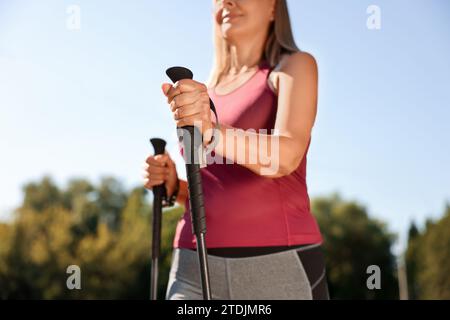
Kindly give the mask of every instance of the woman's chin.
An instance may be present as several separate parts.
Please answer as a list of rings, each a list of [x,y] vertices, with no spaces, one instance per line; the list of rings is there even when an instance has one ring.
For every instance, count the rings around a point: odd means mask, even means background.
[[[245,31],[241,28],[237,26],[229,24],[223,24],[222,27],[222,36],[227,40],[230,42],[232,42],[236,39],[240,37],[245,34]]]

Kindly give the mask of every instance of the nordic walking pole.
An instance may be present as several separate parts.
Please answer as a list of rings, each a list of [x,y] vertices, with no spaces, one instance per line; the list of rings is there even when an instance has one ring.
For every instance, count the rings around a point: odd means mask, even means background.
[[[151,275],[150,298],[152,300],[157,300],[158,267],[158,261],[160,254],[161,232],[162,208],[162,204],[163,198],[166,193],[165,184],[160,184],[162,185],[152,187],[154,197],[153,201],[152,246],[152,254]],[[149,140],[153,146],[155,155],[164,154],[165,150],[166,143],[163,139],[154,138]]]
[[[197,249],[199,259],[203,296],[204,300],[211,300],[211,292],[209,276],[209,271],[207,257],[207,250],[205,242],[206,226],[206,220],[200,170],[199,153],[199,149],[202,145],[202,136],[198,129],[194,126],[186,126],[182,128],[177,128],[177,133],[178,137],[182,137],[186,162],[186,166],[190,204],[190,212],[192,224],[192,230],[196,237]],[[193,79],[193,73],[188,69],[181,67],[174,67],[167,70],[166,73],[173,83],[183,79]],[[214,105],[211,100],[211,109],[215,112]]]

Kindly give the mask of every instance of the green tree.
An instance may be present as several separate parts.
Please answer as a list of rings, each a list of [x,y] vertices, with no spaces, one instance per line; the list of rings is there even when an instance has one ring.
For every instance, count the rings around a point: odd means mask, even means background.
[[[141,188],[136,188],[127,193],[117,179],[103,178],[98,187],[82,179],[71,180],[65,189],[61,189],[47,177],[40,181],[28,184],[24,189],[24,202],[16,211],[15,220],[9,224],[0,224],[0,299],[148,299],[150,288],[151,231],[152,207],[146,196],[148,192]],[[172,243],[176,224],[182,212],[182,208],[177,207],[163,211],[162,252],[160,263],[159,298],[164,299],[171,259]],[[65,270],[71,265],[77,265],[81,268],[82,290],[68,290],[66,283],[68,275]]]
[[[408,293],[409,299],[415,300],[419,298],[419,291],[418,282],[416,277],[418,269],[417,263],[419,260],[418,252],[420,241],[417,240],[420,236],[420,233],[415,223],[412,222],[409,229],[408,236],[408,240],[407,249],[405,255],[406,270],[408,287]]]
[[[398,288],[395,276],[395,259],[391,252],[391,247],[395,237],[387,231],[386,225],[368,216],[366,208],[354,202],[344,202],[337,193],[329,197],[319,197],[314,199],[311,206],[320,226],[324,239],[324,249],[326,257],[328,281],[331,298],[336,299],[398,299]],[[365,284],[369,276],[366,269],[371,265],[378,265],[381,270],[381,290],[369,290]]]
[[[65,269],[72,260],[70,248],[71,240],[70,227],[72,219],[71,214],[61,207],[47,207],[39,213],[32,209],[24,208],[19,211],[19,217],[11,227],[8,255],[4,256],[7,266],[3,273],[7,280],[6,289],[2,288],[2,294],[8,298],[21,299],[49,299],[61,297],[65,287]]]
[[[408,242],[408,247],[406,252],[407,260],[409,291],[411,297],[421,299],[450,299],[450,234],[450,205],[446,204],[443,217],[439,220],[435,222],[429,219],[426,221],[424,230],[416,235],[410,238]]]
[[[49,176],[45,176],[40,182],[36,183],[29,183],[23,187],[24,195],[24,199],[22,207],[32,209],[38,212],[43,211],[46,207],[50,206],[61,205],[62,199],[60,191],[56,185]]]
[[[97,186],[84,179],[73,179],[62,189],[47,178],[28,184],[24,189],[24,202],[16,211],[14,222],[0,225],[0,298],[69,299],[148,299],[150,283],[152,207],[148,192],[139,187],[127,192],[118,180],[104,177]],[[394,238],[383,223],[369,217],[365,208],[357,203],[344,201],[336,194],[330,197],[313,199],[312,207],[323,233],[331,297],[339,299],[373,299],[398,297],[394,259],[390,250]],[[429,223],[424,235],[415,236],[427,245],[417,249],[428,253],[422,255],[424,264],[438,263],[426,272],[416,275],[422,294],[430,296],[435,288],[442,297],[447,289],[447,282],[442,277],[448,273],[448,257],[443,253],[449,223],[445,222]],[[184,210],[183,206],[163,210],[161,251],[158,291],[160,299],[164,299],[170,269],[173,239],[176,226]],[[66,284],[68,265],[79,265],[82,273],[82,290],[68,290]],[[368,265],[378,265],[382,272],[382,289],[371,291],[366,286]],[[431,283],[433,287],[425,287],[425,283]]]
[[[0,223],[0,300],[6,299],[8,296],[10,282],[8,278],[9,265],[8,264],[7,258],[10,254],[12,248],[11,244],[12,232],[12,227],[8,224],[4,223]]]

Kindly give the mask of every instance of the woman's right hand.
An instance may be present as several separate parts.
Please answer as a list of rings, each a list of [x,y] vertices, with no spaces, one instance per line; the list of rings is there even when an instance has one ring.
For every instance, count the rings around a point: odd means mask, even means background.
[[[170,158],[170,156],[166,150],[165,154],[157,155],[150,155],[146,160],[144,166],[144,187],[150,190],[152,190],[154,186],[158,186],[164,184],[167,192],[167,196],[171,196],[175,190],[178,178],[175,162]]]

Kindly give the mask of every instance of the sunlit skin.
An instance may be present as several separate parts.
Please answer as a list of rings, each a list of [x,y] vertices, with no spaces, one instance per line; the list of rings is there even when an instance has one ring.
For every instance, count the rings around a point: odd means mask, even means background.
[[[305,52],[283,56],[278,68],[272,72],[269,78],[269,85],[278,97],[278,109],[275,126],[279,143],[278,155],[271,157],[279,160],[277,172],[266,178],[278,178],[291,174],[300,164],[306,150],[317,113],[318,74],[316,61],[313,56]],[[234,90],[245,82],[254,74],[261,59],[270,24],[274,18],[275,0],[215,0],[214,20],[219,25],[223,37],[231,46],[231,72],[222,78],[215,89],[217,94],[225,94]],[[211,140],[210,133],[215,124],[215,118],[210,109],[207,85],[193,80],[181,80],[173,85],[166,83],[162,84],[162,92],[166,97],[176,125],[180,127],[192,125],[197,121],[202,121],[201,129],[206,144]],[[165,184],[168,194],[172,194],[176,186],[177,174],[175,164],[168,153],[164,155],[149,156],[145,162],[144,185],[149,189],[156,185]],[[251,147],[246,143],[236,143],[234,152],[227,151],[225,147],[226,143],[225,129],[236,129],[221,123],[215,153],[236,162],[237,148],[242,148],[238,152],[245,152],[246,159],[252,158],[252,153],[257,152],[257,148]],[[176,201],[184,205],[188,195],[187,182],[180,179],[180,190]],[[239,164],[260,175],[261,169],[268,166],[257,162]],[[260,138],[275,137],[253,132],[259,145]]]

